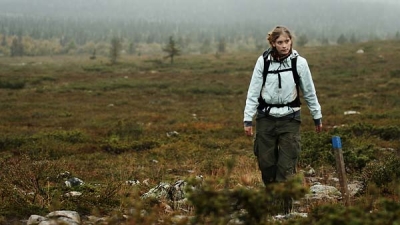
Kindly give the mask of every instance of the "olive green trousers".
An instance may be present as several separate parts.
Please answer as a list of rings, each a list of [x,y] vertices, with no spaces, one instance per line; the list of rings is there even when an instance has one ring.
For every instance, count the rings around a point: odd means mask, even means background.
[[[278,118],[258,112],[256,119],[256,132],[254,142],[254,152],[257,157],[259,169],[260,169],[263,181],[265,185],[276,182],[285,182],[289,176],[293,175],[296,171],[296,166],[301,149],[300,144],[300,126],[301,122],[300,117],[300,111],[284,117]]]

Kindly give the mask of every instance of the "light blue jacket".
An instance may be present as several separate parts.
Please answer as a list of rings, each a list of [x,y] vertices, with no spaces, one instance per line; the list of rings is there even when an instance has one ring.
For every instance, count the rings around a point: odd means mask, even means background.
[[[269,104],[286,104],[294,101],[297,96],[296,85],[293,76],[292,71],[280,72],[281,80],[281,88],[279,88],[279,82],[278,75],[269,73],[266,79],[265,85],[262,89],[264,64],[264,57],[261,55],[256,62],[249,87],[246,102],[244,113],[244,122],[251,122],[257,111],[258,99],[262,87],[261,97]],[[299,85],[305,101],[316,124],[319,123],[322,117],[321,108],[317,98],[316,92],[309,67],[306,59],[300,56],[296,50],[292,50],[292,54],[282,61],[276,61],[269,55],[270,64],[269,71],[279,70],[291,68],[291,59],[297,56],[297,69],[300,79]],[[293,107],[286,106],[281,108],[273,107],[269,110],[269,115],[276,117],[282,117],[300,110],[300,107]]]

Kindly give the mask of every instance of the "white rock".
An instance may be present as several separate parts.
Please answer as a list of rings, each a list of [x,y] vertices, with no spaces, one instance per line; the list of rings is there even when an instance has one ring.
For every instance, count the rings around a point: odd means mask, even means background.
[[[166,136],[167,134],[167,137],[172,137],[179,136],[179,133],[176,131],[170,131],[172,132],[167,132]]]
[[[76,191],[72,191],[65,194],[66,197],[75,197],[80,196],[83,194],[80,192]]]
[[[138,180],[129,180],[125,182],[127,183],[125,184],[132,186],[140,185],[140,181]]]
[[[351,197],[355,195],[359,192],[360,192],[363,187],[363,184],[362,186],[361,182],[356,182],[348,184],[349,197],[350,195]]]
[[[71,187],[84,185],[84,183],[81,179],[74,177],[72,178],[68,179],[70,180],[65,181],[65,185],[68,187]]]
[[[59,223],[55,220],[47,220],[40,222],[39,225],[58,225]]]
[[[310,187],[310,191],[312,194],[312,198],[320,199],[325,198],[329,199],[342,197],[341,196],[341,193],[336,187],[324,185],[315,185]],[[308,197],[310,197],[309,195]]]
[[[79,214],[75,211],[65,211],[61,210],[63,211],[55,211],[50,213],[45,217],[50,218],[65,218],[70,219],[70,220],[79,224],[81,223],[81,219]]]
[[[27,225],[37,225],[41,222],[47,220],[47,219],[48,218],[37,215],[31,215],[28,220],[27,223]]]
[[[141,196],[141,198],[147,198],[151,197],[159,199],[161,198],[165,198],[168,196],[168,192],[171,186],[167,183],[161,182],[155,187],[151,189],[146,193]]]
[[[346,111],[345,110],[344,115],[351,115],[360,114],[360,112],[356,111]]]

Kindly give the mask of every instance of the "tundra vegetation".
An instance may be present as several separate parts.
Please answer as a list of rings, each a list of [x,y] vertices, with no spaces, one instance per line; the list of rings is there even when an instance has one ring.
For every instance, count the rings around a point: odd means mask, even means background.
[[[161,55],[122,55],[111,65],[108,57],[100,54],[92,58],[90,53],[79,55],[28,56],[2,57],[0,63],[0,224],[17,223],[33,214],[44,215],[55,210],[74,210],[83,215],[108,216],[110,224],[177,224],[171,218],[177,215],[188,216],[180,224],[227,224],[232,214],[238,213],[244,224],[275,224],[271,217],[278,212],[269,202],[276,197],[293,196],[300,200],[308,191],[308,184],[303,182],[300,175],[284,185],[263,187],[252,150],[252,139],[244,136],[242,122],[244,102],[253,67],[261,51],[242,51],[231,53],[225,47],[217,54],[182,54],[171,63]],[[400,67],[398,63],[400,56],[400,46],[397,40],[387,40],[328,46],[298,47],[299,52],[306,57],[310,66],[323,110],[324,131],[317,135],[313,129],[313,122],[304,103],[302,111],[302,153],[298,164],[299,170],[312,166],[319,177],[334,176],[335,159],[331,144],[332,136],[341,136],[348,180],[362,181],[363,189],[352,198],[347,206],[341,201],[329,202],[322,200],[309,205],[305,210],[308,218],[295,218],[275,223],[284,224],[391,224],[400,222],[399,184],[400,172]],[[161,182],[173,182],[183,179],[199,188],[189,191],[188,202],[167,207],[164,199],[140,198],[144,193]],[[66,171],[83,180],[86,184],[68,188],[59,176]],[[72,191],[80,191],[82,196],[69,197],[64,194]],[[131,186],[125,183],[131,180],[141,181],[139,185]],[[202,175],[204,179],[200,187],[194,177]],[[355,53],[362,48],[363,54]],[[349,110],[357,113],[346,114]]]

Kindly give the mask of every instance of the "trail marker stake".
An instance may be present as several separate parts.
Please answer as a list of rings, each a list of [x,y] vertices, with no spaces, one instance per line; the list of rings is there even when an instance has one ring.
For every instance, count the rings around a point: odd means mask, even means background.
[[[345,167],[343,156],[341,140],[339,136],[335,136],[333,137],[332,138],[332,145],[335,153],[336,163],[336,168],[339,178],[341,189],[342,194],[344,198],[345,203],[346,207],[349,203],[349,194],[346,176]]]

